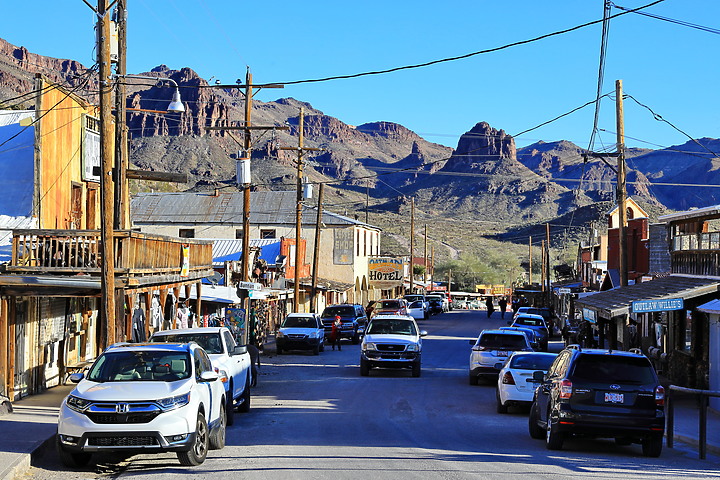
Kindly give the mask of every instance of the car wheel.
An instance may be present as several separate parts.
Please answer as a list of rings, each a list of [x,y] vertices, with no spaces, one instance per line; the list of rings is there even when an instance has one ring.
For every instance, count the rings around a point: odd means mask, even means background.
[[[529,414],[528,425],[529,434],[531,438],[536,439],[542,439],[545,434],[542,428],[539,427],[538,422],[538,416],[537,407],[535,403],[533,403]]]
[[[230,387],[228,393],[227,404],[225,408],[226,414],[226,425],[234,425],[234,401],[233,397],[234,391],[234,386],[231,380]]]
[[[662,454],[663,440],[663,436],[651,436],[653,437],[648,437],[642,440],[642,451],[644,456],[651,457],[658,457]]]
[[[473,385],[474,386],[478,385],[479,381],[478,376],[471,373],[468,378],[469,382],[469,385]]]
[[[508,406],[504,405],[502,402],[499,392],[499,390],[496,390],[496,409],[497,413],[502,414],[504,414],[508,412]]]
[[[359,342],[359,334],[357,330],[355,330],[351,340],[353,345],[357,345]]]
[[[361,358],[360,363],[360,372],[361,376],[368,376],[370,371],[370,366],[368,362],[366,360]]]
[[[63,465],[69,468],[78,468],[86,466],[91,461],[91,453],[75,452],[71,452],[65,449],[65,448],[61,443],[58,435],[56,435],[56,447],[58,455]]]
[[[181,464],[185,466],[196,466],[201,464],[205,461],[207,454],[209,441],[207,424],[204,415],[199,411],[196,422],[195,441],[190,450],[177,452],[177,456]]]
[[[319,350],[320,352],[324,352],[325,349],[325,345],[324,340],[323,340],[320,345]]]
[[[312,352],[314,356],[315,355],[319,355],[320,351],[320,349],[319,345],[315,345]]]
[[[417,361],[413,363],[412,368],[412,377],[416,378],[421,376],[421,361]]]
[[[550,414],[548,416],[546,432],[546,445],[547,449],[552,450],[558,450],[562,449],[563,444],[564,440],[564,435],[558,431],[557,425],[553,425],[550,418]]]
[[[226,408],[222,404],[219,419],[219,424],[217,428],[211,433],[209,440],[209,445],[210,449],[217,450],[224,448],[226,439],[226,429],[227,421]]]
[[[248,375],[244,391],[240,398],[241,402],[238,407],[238,411],[242,413],[246,413],[250,411],[250,400],[251,402],[250,393],[250,383],[251,379],[249,373]]]

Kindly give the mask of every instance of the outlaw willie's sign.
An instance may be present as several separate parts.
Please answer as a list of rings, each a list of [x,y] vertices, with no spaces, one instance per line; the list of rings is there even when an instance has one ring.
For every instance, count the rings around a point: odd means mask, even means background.
[[[373,257],[368,259],[368,265],[369,285],[373,288],[384,290],[390,289],[403,284],[404,263],[402,258],[384,257]]]

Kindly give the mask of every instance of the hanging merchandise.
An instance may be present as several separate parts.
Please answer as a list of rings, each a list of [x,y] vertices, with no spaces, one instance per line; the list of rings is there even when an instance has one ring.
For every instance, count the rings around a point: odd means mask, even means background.
[[[163,319],[162,310],[160,306],[159,296],[153,295],[151,303],[151,321],[150,326],[156,330],[161,328]]]

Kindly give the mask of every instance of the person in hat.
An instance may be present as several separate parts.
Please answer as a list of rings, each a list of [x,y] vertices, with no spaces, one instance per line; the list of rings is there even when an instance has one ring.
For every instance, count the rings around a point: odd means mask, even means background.
[[[331,333],[330,338],[333,351],[337,345],[339,351],[341,351],[341,328],[342,324],[341,317],[337,315],[332,325]]]

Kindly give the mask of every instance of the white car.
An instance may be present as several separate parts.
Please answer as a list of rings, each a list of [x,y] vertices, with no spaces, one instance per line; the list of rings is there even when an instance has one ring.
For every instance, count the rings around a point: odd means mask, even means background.
[[[424,331],[421,331],[413,318],[401,315],[380,315],[373,318],[369,324],[361,345],[360,372],[362,376],[368,376],[371,368],[377,367],[392,368],[412,368],[412,377],[420,377],[421,371],[422,337],[428,334]]]
[[[469,385],[477,385],[480,378],[495,381],[502,364],[513,351],[520,351],[533,352],[532,347],[525,334],[518,331],[510,331],[495,329],[488,329],[481,332],[477,340],[468,341],[472,346],[469,359]]]
[[[150,337],[150,342],[160,342],[179,343],[194,342],[200,345],[209,356],[226,389],[228,425],[232,425],[234,421],[234,414],[235,407],[241,412],[248,412],[250,408],[250,387],[252,383],[251,359],[246,346],[237,345],[231,331],[226,327],[201,327],[197,328],[164,330],[156,332]]]
[[[528,406],[532,403],[535,388],[538,384],[533,379],[533,373],[538,370],[546,373],[558,354],[553,353],[539,352],[514,352],[503,365],[498,376],[498,386],[496,393],[497,413],[507,413],[508,406]]]
[[[226,412],[225,390],[206,352],[197,344],[124,344],[112,344],[97,359],[87,373],[75,373],[69,379],[77,385],[63,401],[58,418],[56,445],[60,459],[67,467],[79,467],[87,464],[95,452],[150,453],[155,452],[176,452],[181,464],[191,466],[203,463],[209,448],[220,449],[225,446]]]
[[[324,351],[324,342],[325,332],[323,324],[318,313],[291,313],[285,318],[276,334],[276,349],[278,356],[288,350],[311,350],[314,355],[319,355],[320,352]]]
[[[426,312],[424,302],[420,300],[416,300],[408,304],[407,311],[407,315],[417,320],[422,320],[426,318]]]

